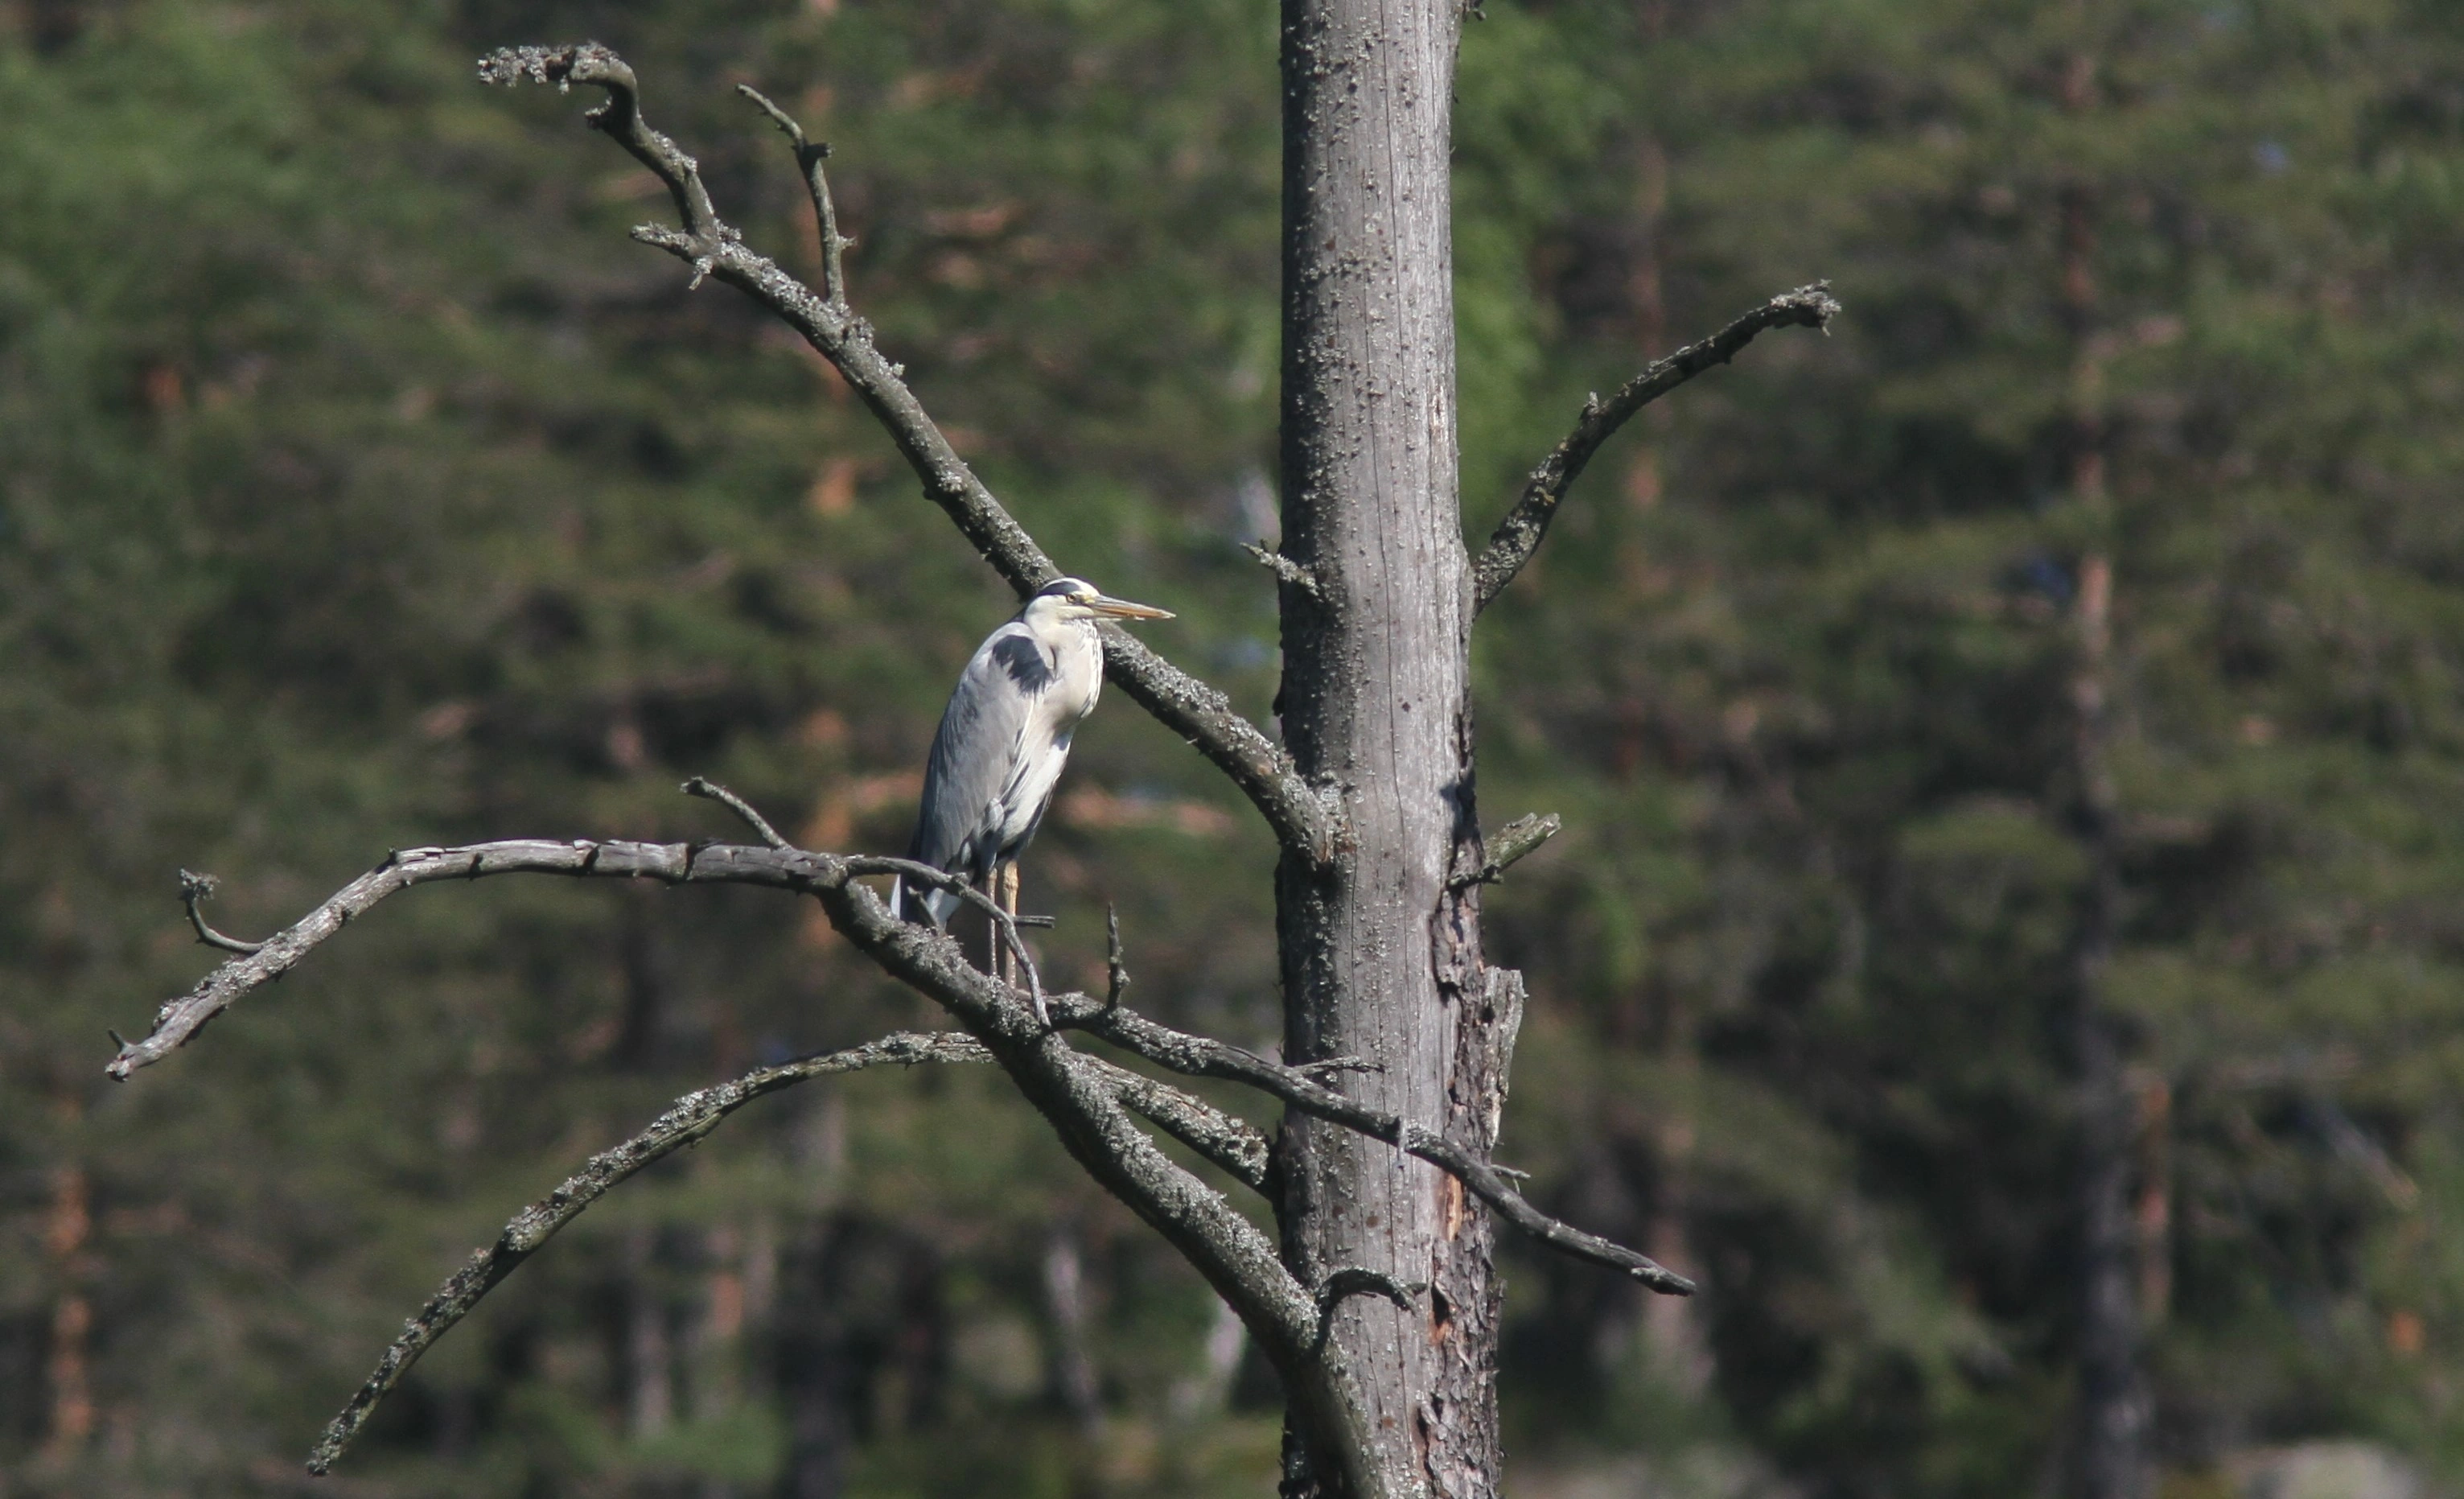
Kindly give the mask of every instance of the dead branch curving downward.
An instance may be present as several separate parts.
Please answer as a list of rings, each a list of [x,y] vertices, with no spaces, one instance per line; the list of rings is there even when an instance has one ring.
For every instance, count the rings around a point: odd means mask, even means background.
[[[682,230],[647,224],[633,231],[634,238],[675,255],[693,268],[694,284],[712,276],[737,287],[793,328],[837,368],[900,451],[934,502],[940,506],[975,548],[1023,598],[1062,572],[965,463],[904,381],[903,368],[878,351],[870,324],[851,311],[834,268],[829,298],[816,294],[768,258],[752,252],[713,209],[693,159],[643,121],[635,74],[613,52],[594,42],[573,46],[505,48],[479,62],[479,77],[489,83],[585,83],[605,90],[608,101],[586,118],[663,180],[685,222]],[[1285,847],[1319,864],[1331,857],[1339,833],[1336,799],[1304,778],[1283,749],[1234,709],[1221,693],[1166,661],[1115,624],[1103,625],[1107,677],[1228,776],[1259,808]],[[819,158],[795,121],[774,104],[759,100],[789,138],[811,183],[819,181]]]
[[[355,879],[297,922],[213,970],[189,993],[163,1004],[147,1036],[123,1045],[105,1070],[117,1081],[163,1059],[231,1004],[297,966],[315,948],[383,899],[412,885],[517,873],[653,879],[665,883],[741,883],[785,890],[804,890],[822,879],[847,877],[826,855],[729,845],[653,844],[621,840],[507,840],[456,848],[422,848],[394,851],[379,866]]]
[[[638,1135],[597,1155],[550,1193],[512,1217],[495,1243],[479,1250],[437,1290],[385,1352],[375,1369],[325,1430],[306,1464],[310,1472],[324,1476],[351,1444],[380,1402],[394,1389],[427,1350],[469,1313],[489,1291],[608,1190],[666,1157],[710,1134],[728,1115],[757,1098],[812,1079],[884,1065],[913,1066],[927,1063],[989,1063],[993,1057],[978,1040],[956,1031],[893,1034],[857,1047],[761,1069],[731,1082],[695,1091],[677,1100]]]
[[[1823,281],[1778,296],[1727,324],[1713,336],[1650,364],[1605,402],[1595,395],[1588,399],[1573,430],[1529,475],[1520,496],[1498,525],[1474,564],[1475,610],[1485,610],[1535,555],[1563,496],[1598,449],[1641,408],[1707,369],[1727,363],[1766,328],[1793,325],[1824,329],[1840,309]]]

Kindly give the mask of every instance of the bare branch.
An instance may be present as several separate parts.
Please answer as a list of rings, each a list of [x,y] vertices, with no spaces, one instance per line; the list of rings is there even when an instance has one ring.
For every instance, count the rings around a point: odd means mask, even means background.
[[[1562,819],[1556,814],[1528,814],[1508,824],[1485,843],[1484,863],[1476,871],[1454,882],[1458,888],[1468,885],[1496,883],[1508,868],[1539,848],[1562,828]]]
[[[1013,916],[1000,903],[960,876],[916,861],[884,856],[847,856],[838,861],[850,874],[890,873],[949,891],[986,914],[1026,978],[1032,1007],[1039,1023],[1050,1029],[1045,1000],[1037,968],[1019,930],[1023,918]]]
[[[853,873],[891,873],[951,892],[986,914],[1028,979],[1030,998],[1040,1018],[1044,1013],[1044,996],[1035,963],[1018,930],[1022,926],[1052,926],[1051,917],[1017,916],[960,876],[918,862],[899,859],[862,856],[844,861]],[[748,824],[771,849],[792,851],[794,847],[741,797],[701,777],[693,777],[681,784],[686,794],[721,803]]]
[[[193,991],[162,1006],[152,1031],[143,1041],[124,1043],[105,1070],[118,1081],[160,1060],[232,1003],[286,973],[319,945],[386,896],[415,885],[520,873],[612,878],[650,878],[669,884],[745,884],[809,893],[868,874],[893,873],[951,891],[991,915],[1029,978],[1030,1012],[1042,1019],[1044,993],[1024,943],[999,906],[961,878],[913,861],[870,856],[847,858],[783,848],[700,844],[659,845],[622,840],[507,840],[461,847],[399,849],[286,930],[212,971]],[[935,930],[931,936],[954,956],[958,949]]]
[[[639,226],[633,237],[676,255],[693,268],[694,285],[707,275],[737,287],[803,335],[861,397],[921,481],[928,497],[942,508],[972,545],[1023,598],[1062,572],[973,473],[903,380],[903,369],[877,350],[871,326],[839,298],[818,296],[771,260],[749,250],[712,209],[693,160],[641,120],[635,76],[612,52],[594,43],[570,47],[505,49],[481,61],[480,77],[489,82],[588,83],[607,90],[608,103],[586,118],[660,177],[677,204],[686,227]],[[1331,856],[1337,838],[1337,804],[1305,780],[1283,749],[1235,711],[1221,693],[1170,664],[1114,623],[1101,626],[1108,677],[1155,717],[1180,735],[1244,791],[1286,847],[1320,864]]]
[[[840,233],[823,163],[832,153],[828,143],[809,143],[801,124],[748,84],[738,83],[737,91],[762,110],[789,140],[800,168],[804,172],[815,213],[823,257],[825,301],[841,308],[847,306],[843,269],[843,251],[855,242]]]
[[[1052,998],[1052,1014],[1059,1025],[1087,1030],[1170,1069],[1188,1075],[1225,1078],[1257,1087],[1305,1113],[1394,1144],[1454,1176],[1513,1225],[1561,1252],[1616,1268],[1653,1290],[1670,1294],[1692,1294],[1696,1285],[1638,1252],[1550,1218],[1523,1198],[1499,1169],[1434,1131],[1334,1091],[1298,1069],[1276,1064],[1218,1040],[1173,1030],[1127,1009],[1073,994]]]
[[[1259,543],[1243,543],[1243,549],[1280,580],[1296,587],[1312,597],[1317,597],[1318,587],[1314,574],[1307,567],[1280,552]]]
[[[594,1157],[548,1195],[516,1214],[494,1244],[478,1251],[408,1320],[363,1384],[329,1424],[306,1464],[310,1472],[322,1476],[332,1468],[370,1416],[428,1348],[467,1315],[490,1290],[608,1190],[676,1150],[698,1141],[733,1112],[759,1097],[811,1079],[886,1064],[988,1063],[992,1056],[980,1043],[961,1033],[897,1033],[857,1047],[759,1069],[732,1082],[699,1091],[677,1100],[638,1135]]]
[[[265,944],[233,938],[214,929],[203,918],[200,908],[202,901],[214,893],[219,883],[215,876],[184,870],[179,871],[184,904],[188,918],[201,944],[242,955],[253,955]]]
[[[1596,394],[1587,400],[1574,429],[1530,474],[1519,498],[1501,521],[1475,563],[1475,608],[1485,609],[1537,552],[1563,496],[1601,445],[1639,409],[1706,369],[1726,364],[1765,329],[1792,325],[1824,328],[1840,308],[1822,281],[1781,295],[1732,321],[1713,336],[1649,365],[1604,403]]]
[[[1270,1144],[1264,1135],[1245,1122],[1183,1091],[1096,1058],[1087,1058],[1085,1064],[1106,1069],[1117,1084],[1122,1102],[1254,1190],[1268,1192],[1273,1174]],[[1107,1008],[1119,1006],[1131,981],[1127,971],[1117,909],[1107,902]]]
[[[1106,650],[1107,677],[1165,726],[1179,734],[1238,785],[1264,815],[1284,848],[1321,866],[1333,856],[1342,827],[1335,795],[1311,784],[1282,748],[1238,713],[1221,691],[1173,666],[1118,624],[1107,621],[1098,626]]]
[[[1121,1002],[1131,981],[1126,966],[1117,909],[1108,900],[1107,907],[1107,971],[1108,982],[1107,1006],[1117,1006]]]
[[[121,1080],[168,1054],[237,1000],[287,973],[321,943],[386,896],[414,885],[519,873],[656,880],[668,884],[741,884],[815,895],[838,930],[891,975],[940,1003],[988,1047],[1089,1173],[1166,1236],[1241,1313],[1286,1377],[1310,1384],[1304,1396],[1322,1418],[1340,1427],[1359,1414],[1344,1370],[1308,1364],[1315,1303],[1282,1266],[1274,1245],[1219,1194],[1163,1155],[1129,1117],[1123,1100],[1245,1182],[1259,1179],[1262,1138],[1201,1101],[1071,1050],[1021,991],[975,969],[947,934],[896,918],[859,877],[891,871],[928,882],[957,879],[911,861],[744,846],[600,841],[510,840],[457,848],[422,848],[395,852],[252,954],[233,958],[159,1012],[153,1031],[141,1041],[121,1042],[107,1072]],[[1100,1011],[1103,1002],[1072,995],[1078,1008]]]
[[[1254,1191],[1268,1192],[1273,1176],[1270,1141],[1253,1126],[1184,1091],[1094,1057],[1081,1056],[1081,1065],[1093,1068],[1112,1082],[1122,1103]]]
[[[665,135],[648,126],[639,110],[637,79],[632,70],[612,51],[596,42],[558,48],[533,46],[500,49],[478,63],[480,80],[511,86],[524,80],[556,84],[562,93],[576,83],[596,85],[605,91],[606,102],[587,112],[586,121],[633,155],[666,184],[686,225],[683,236],[692,242],[692,253],[685,257],[695,267],[694,286],[711,272],[721,246],[738,238],[718,217],[698,174],[697,163]]]
[[[687,795],[719,802],[733,811],[751,827],[766,846],[774,849],[789,849],[792,846],[771,824],[747,803],[726,788],[696,776],[683,783],[680,788]]]

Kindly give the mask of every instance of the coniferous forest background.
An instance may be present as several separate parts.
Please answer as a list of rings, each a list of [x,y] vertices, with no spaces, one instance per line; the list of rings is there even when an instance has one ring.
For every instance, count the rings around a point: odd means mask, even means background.
[[[1534,984],[1502,1152],[1545,1205],[1700,1277],[1689,1305],[1511,1245],[1506,1391],[1515,1483],[1532,1495],[1991,1496],[2058,1492],[2077,1386],[2076,950],[2100,860],[2120,890],[2106,1003],[2125,1037],[2133,1240],[2167,1499],[2255,1492],[2312,1458],[2438,1493],[2464,1476],[2464,7],[2432,0],[1489,0],[1462,55],[1456,187],[1466,523],[1481,533],[1593,391],[1774,293],[1827,276],[1846,309],[1828,338],[1779,333],[1646,412],[1577,486],[1553,546],[1479,637],[1487,816],[1557,811],[1568,830],[1492,894],[1491,948]],[[300,1491],[298,1459],[406,1315],[517,1207],[693,1086],[929,1018],[778,896],[495,884],[407,895],[162,1069],[108,1085],[109,1044],[206,968],[177,904],[180,867],[223,876],[212,918],[243,936],[281,926],[391,848],[512,835],[728,836],[684,775],[735,785],[812,848],[898,851],[935,716],[965,652],[1011,606],[828,371],[742,300],[625,237],[666,203],[554,93],[483,90],[471,60],[504,42],[606,40],[757,244],[808,268],[815,241],[784,150],[731,86],[753,81],[831,141],[853,295],[961,448],[1066,566],[1181,615],[1148,635],[1266,721],[1276,668],[1272,581],[1238,545],[1273,533],[1278,120],[1267,0],[273,1],[17,0],[0,22],[0,1494],[174,1496]],[[1193,1273],[1083,1179],[998,1078],[961,1069],[824,1081],[761,1103],[583,1218],[434,1352],[324,1492],[353,1495],[1200,1495],[1265,1492],[1279,1429],[1273,1379]],[[1025,880],[1055,981],[1102,982],[1104,902],[1119,905],[1140,1005],[1250,1046],[1277,1034],[1265,830],[1172,736],[1115,699],[1089,723]],[[2091,558],[2110,561],[2110,840],[2082,837],[2072,626]]]

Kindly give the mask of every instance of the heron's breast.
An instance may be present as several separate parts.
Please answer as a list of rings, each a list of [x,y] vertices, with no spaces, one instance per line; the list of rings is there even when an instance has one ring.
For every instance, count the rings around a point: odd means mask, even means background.
[[[1104,682],[1101,640],[1091,626],[1082,626],[1056,652],[1059,680],[1052,699],[1064,725],[1072,726],[1093,711]],[[1068,728],[1059,730],[1060,742],[1067,743]]]

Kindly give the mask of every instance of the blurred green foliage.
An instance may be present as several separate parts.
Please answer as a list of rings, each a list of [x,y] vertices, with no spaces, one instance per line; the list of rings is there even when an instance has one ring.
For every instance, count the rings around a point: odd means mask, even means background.
[[[1687,1265],[1708,1287],[1690,1308],[1514,1250],[1506,1382],[1519,1486],[1644,1471],[1662,1492],[2003,1496],[2059,1468],[2070,1401],[2075,1126],[2061,1021],[2084,862],[2071,823],[2064,629],[2084,547],[2114,553],[2127,926],[2110,1001],[2132,1020],[2162,1457],[2186,1494],[2253,1444],[2351,1434],[2461,1477],[2464,960],[2464,519],[2451,499],[2464,436],[2464,23],[2433,0],[2085,0],[2064,7],[1919,0],[1491,0],[1462,57],[1457,192],[1465,492],[1474,537],[1591,390],[1772,293],[1827,275],[1849,310],[1828,339],[1779,333],[1643,416],[1581,483],[1543,558],[1489,616],[1477,648],[1488,818],[1556,810],[1569,829],[1492,896],[1490,950],[1535,985],[1503,1152],[1555,1211]],[[734,836],[678,780],[711,775],[818,847],[894,849],[947,682],[1007,602],[819,363],[737,299],[624,237],[667,204],[553,92],[479,89],[470,59],[506,41],[607,40],[755,243],[809,269],[814,237],[784,149],[729,85],[754,81],[831,142],[854,297],[962,449],[1065,566],[1181,613],[1151,638],[1266,720],[1276,661],[1271,582],[1236,545],[1272,530],[1277,171],[1273,9],[1256,0],[185,6],[23,0],[0,39],[0,1444],[11,1494],[275,1492],[407,1312],[515,1208],[681,1091],[758,1063],[932,1020],[775,897],[498,884],[406,896],[129,1086],[99,1082],[107,1043],[204,970],[175,901],[179,866],[225,876],[213,919],[246,935],[280,926],[392,847],[518,834]],[[996,1077],[960,1070],[825,1082],[759,1105],[582,1220],[425,1361],[337,1479],[366,1494],[1249,1494],[1271,1482],[1276,1396],[1195,1276],[1083,1180]],[[1101,981],[1103,903],[1120,905],[1141,1006],[1249,1045],[1275,1035],[1268,837],[1193,755],[1117,699],[1090,724],[1026,877],[1056,981]],[[2058,199],[2094,201],[2095,326],[2063,323]],[[2092,355],[2109,499],[2076,501],[2074,408]]]

